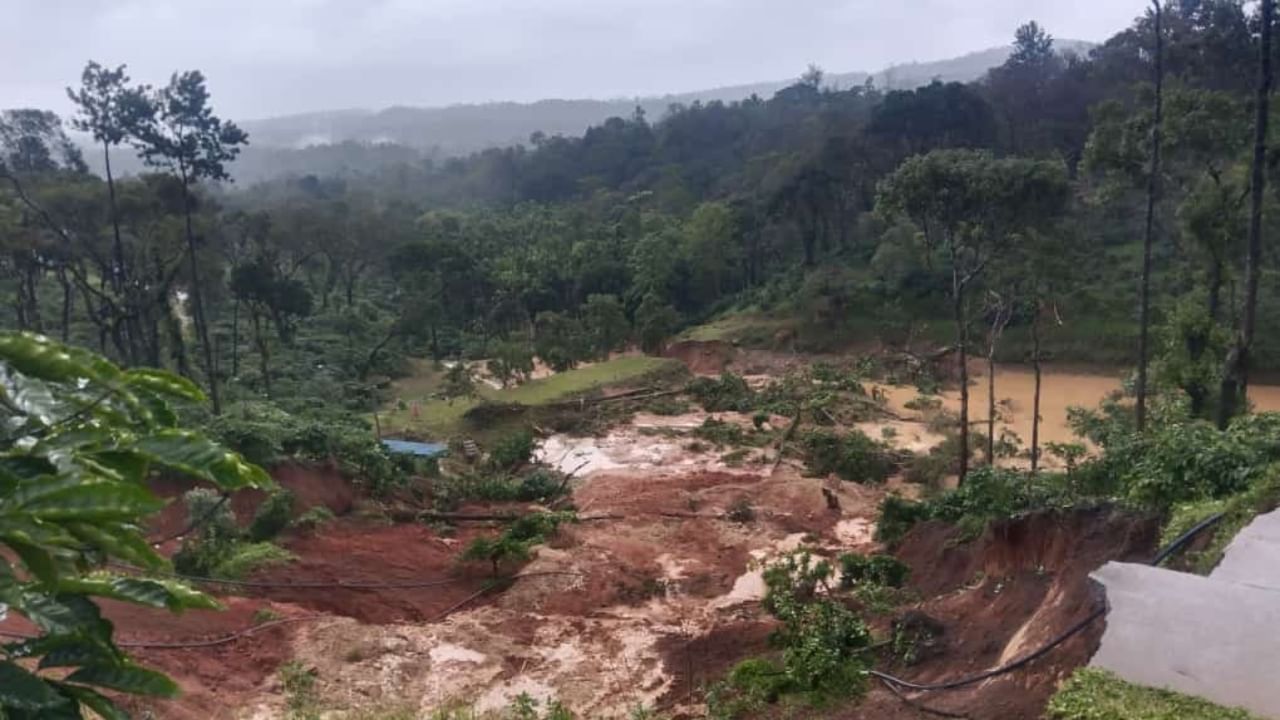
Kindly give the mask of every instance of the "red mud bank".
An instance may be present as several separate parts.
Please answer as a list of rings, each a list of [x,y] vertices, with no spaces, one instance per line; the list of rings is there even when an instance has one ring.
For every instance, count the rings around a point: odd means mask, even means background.
[[[928,522],[912,530],[895,554],[912,568],[912,586],[927,599],[917,608],[945,627],[938,648],[915,666],[891,668],[892,674],[917,683],[934,683],[969,676],[1025,656],[1087,617],[1101,602],[1100,590],[1087,578],[1089,573],[1109,560],[1148,561],[1157,548],[1159,525],[1154,518],[1137,516],[1106,507],[1057,513],[1043,513],[993,524],[981,538],[957,545],[958,530],[942,523]],[[1063,680],[1095,653],[1105,625],[1099,620],[1045,656],[1016,671],[962,689],[912,695],[925,706],[979,720],[1033,720],[1040,717],[1047,702]],[[926,716],[878,687],[863,704],[833,718],[913,718]]]
[[[468,607],[490,602],[489,596],[474,597],[487,580],[482,571],[459,565],[456,559],[461,548],[477,531],[463,530],[455,538],[443,538],[422,525],[395,525],[351,515],[359,494],[355,487],[335,466],[286,463],[270,469],[275,482],[295,495],[295,514],[324,505],[338,517],[312,531],[286,531],[276,541],[298,557],[296,561],[257,572],[244,585],[203,587],[219,596],[224,611],[189,611],[180,615],[111,601],[103,602],[104,612],[116,626],[116,636],[141,663],[172,675],[184,692],[174,701],[130,700],[132,709],[165,719],[188,720],[234,717],[244,713],[291,655],[291,640],[300,622],[268,626],[231,642],[219,642],[201,647],[152,647],[165,644],[187,645],[224,639],[274,619],[322,622],[329,617],[349,617],[367,623],[430,622],[466,600]],[[188,519],[180,496],[193,486],[189,481],[161,478],[152,485],[155,493],[173,500],[152,522],[152,537],[159,541],[187,529]],[[266,495],[259,490],[235,492],[229,502],[240,524],[247,524]],[[400,585],[400,587],[342,588],[337,585],[361,584]],[[166,554],[178,549],[178,539],[164,543]],[[280,587],[302,584],[314,587]]]
[[[337,516],[345,515],[353,509],[357,496],[354,486],[335,465],[283,462],[272,467],[269,472],[277,484],[293,493],[295,498],[295,512],[300,514],[316,506],[325,506]],[[158,477],[151,482],[151,489],[157,496],[172,501],[152,518],[150,528],[153,538],[167,538],[186,529],[188,522],[187,511],[181,500],[183,494],[194,487],[204,486],[189,479],[173,477]],[[250,489],[235,492],[230,500],[231,507],[241,525],[247,525],[266,495],[263,491]]]

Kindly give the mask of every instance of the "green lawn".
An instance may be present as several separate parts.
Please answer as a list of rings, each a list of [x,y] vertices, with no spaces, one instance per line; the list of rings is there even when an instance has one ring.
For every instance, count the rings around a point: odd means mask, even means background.
[[[778,331],[795,323],[793,321],[767,318],[755,313],[733,313],[724,315],[704,324],[689,328],[676,337],[676,341],[694,341],[699,342],[722,341],[727,342],[740,341],[750,345],[768,345]]]
[[[380,419],[384,433],[407,433],[431,439],[448,439],[460,430],[465,413],[483,401],[534,406],[546,404],[605,387],[635,381],[646,376],[679,369],[683,366],[675,360],[645,356],[626,356],[534,380],[513,388],[499,390],[480,383],[476,384],[479,397],[448,401],[432,398],[439,388],[444,373],[432,369],[430,362],[417,362],[414,375],[393,383],[393,401],[381,412]],[[398,402],[406,404],[404,409],[399,409]],[[414,414],[415,403],[418,408],[417,418]]]

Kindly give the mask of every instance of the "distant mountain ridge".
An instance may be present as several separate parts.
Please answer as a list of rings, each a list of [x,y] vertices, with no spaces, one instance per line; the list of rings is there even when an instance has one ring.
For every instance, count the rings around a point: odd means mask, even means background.
[[[316,112],[239,122],[249,133],[253,147],[295,149],[348,142],[403,145],[439,156],[460,155],[490,147],[526,143],[531,134],[539,131],[549,135],[581,135],[587,128],[615,116],[630,116],[639,105],[651,119],[661,118],[672,104],[719,101],[732,102],[756,95],[765,99],[796,81],[792,79],[730,86],[665,96],[630,99],[578,100],[547,99],[529,103],[501,102],[433,107],[392,107],[378,111],[354,109]],[[936,80],[966,82],[975,80],[1007,59],[1011,45],[983,50],[940,61],[894,65],[877,73],[853,72],[826,75],[825,84],[840,90],[866,83],[869,78],[880,89],[911,89]],[[1094,44],[1076,40],[1056,40],[1058,52],[1086,53]]]

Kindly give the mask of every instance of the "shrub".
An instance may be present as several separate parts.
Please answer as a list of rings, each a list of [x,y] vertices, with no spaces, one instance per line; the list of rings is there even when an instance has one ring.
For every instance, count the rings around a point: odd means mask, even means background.
[[[760,446],[768,437],[761,433],[751,433],[734,423],[722,421],[713,417],[709,417],[698,427],[693,430],[694,436],[706,440],[718,447]]]
[[[523,562],[528,559],[531,547],[542,542],[549,536],[555,533],[561,523],[573,516],[562,513],[539,512],[527,514],[516,519],[499,536],[477,538],[468,545],[461,557],[464,561],[485,561],[491,564],[493,574],[496,578],[504,564]]]
[[[520,479],[515,495],[516,499],[523,502],[549,502],[564,494],[567,490],[565,474],[545,467],[538,467]]]
[[[292,492],[281,489],[268,495],[255,513],[248,530],[248,537],[253,542],[261,542],[273,539],[281,532],[288,527],[292,518],[295,498]]]
[[[840,584],[842,588],[849,589],[860,584],[868,584],[892,588],[901,588],[910,573],[909,567],[892,556],[879,554],[868,556],[850,553],[841,555],[839,559],[841,573]]]
[[[293,521],[293,526],[304,531],[308,531],[313,530],[319,526],[336,518],[334,514],[326,505],[316,505],[306,511]]]
[[[1020,470],[983,466],[972,471],[960,487],[923,502],[912,502],[896,496],[889,496],[882,501],[880,518],[877,528],[877,539],[888,544],[896,543],[918,522],[929,519],[937,519],[960,526],[967,536],[974,536],[981,532],[990,520],[1008,518],[1028,511],[1062,509],[1077,505],[1091,497],[1065,475],[1043,472],[1034,475]]]
[[[725,412],[729,411],[748,412],[754,408],[758,400],[754,392],[742,377],[725,371],[719,378],[697,378],[688,385],[688,392],[709,412]]]
[[[240,579],[266,567],[283,564],[296,560],[296,556],[280,547],[269,542],[241,543],[234,546],[231,551],[212,571],[211,576],[225,579]]]
[[[933,448],[928,453],[911,455],[905,464],[903,472],[904,480],[911,483],[925,485],[931,487],[939,487],[948,474],[956,471],[956,458],[950,457],[940,448]]]
[[[839,435],[831,431],[821,430],[806,433],[802,439],[805,455],[805,461],[810,473],[817,475],[835,474],[845,480],[862,483],[878,483],[884,481],[893,470],[893,462],[885,446],[871,439],[859,430],[853,430],[844,435]]]
[[[184,494],[183,501],[187,508],[187,523],[195,530],[184,539],[180,548],[171,559],[178,573],[200,576],[211,576],[219,564],[229,557],[239,540],[240,532],[229,504],[222,495],[206,488],[196,488]]]
[[[820,704],[832,698],[859,694],[865,688],[865,672],[870,663],[865,652],[872,638],[865,624],[855,613],[819,590],[828,590],[833,568],[827,561],[816,559],[807,551],[801,550],[784,556],[763,570],[767,591],[763,602],[764,608],[783,623],[772,639],[782,650],[780,667],[766,660],[754,660],[739,664],[724,683],[714,689],[709,698],[710,709],[717,717],[756,717],[764,704],[775,702],[784,695],[795,694],[811,704]]]
[[[728,720],[761,716],[769,705],[777,702],[788,689],[788,679],[785,671],[773,662],[763,658],[750,658],[739,663],[732,669],[725,680],[713,686],[707,694],[708,713],[711,717]]]
[[[536,445],[533,433],[527,429],[524,429],[505,435],[496,441],[489,455],[489,463],[491,467],[500,470],[515,470],[527,463],[532,457]]]
[[[918,523],[928,519],[931,515],[931,507],[923,502],[916,502],[897,495],[888,495],[881,501],[876,529],[875,539],[887,545],[893,545],[906,535],[908,531]]]

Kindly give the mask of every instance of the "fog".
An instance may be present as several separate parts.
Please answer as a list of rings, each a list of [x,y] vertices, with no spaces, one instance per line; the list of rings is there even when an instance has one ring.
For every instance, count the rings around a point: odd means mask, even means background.
[[[219,113],[243,119],[325,109],[561,98],[606,98],[656,95],[795,76],[811,61],[833,72],[880,69],[894,63],[935,60],[1010,42],[1015,26],[1035,18],[1056,37],[1100,41],[1130,23],[1145,7],[1143,0],[988,0],[593,0],[39,0],[4,0],[0,14],[8,31],[0,49],[0,107],[35,106],[67,111],[63,88],[76,82],[86,60],[129,65],[135,79],[162,84],[172,70],[198,68],[207,74]]]

